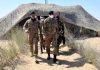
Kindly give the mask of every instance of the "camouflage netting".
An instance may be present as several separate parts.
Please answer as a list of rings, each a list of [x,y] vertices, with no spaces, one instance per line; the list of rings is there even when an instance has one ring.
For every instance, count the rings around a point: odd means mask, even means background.
[[[11,28],[15,26],[18,22],[25,18],[29,16],[30,12],[34,11],[32,10],[37,10],[37,14],[40,15],[48,15],[47,13],[52,10],[55,11],[60,11],[61,13],[61,15],[65,22],[67,22],[71,24],[78,25],[78,26],[87,28],[95,31],[100,32],[100,21],[99,21],[86,12],[82,7],[78,5],[74,6],[60,6],[52,4],[39,4],[31,3],[29,4],[23,4],[21,5],[16,9],[12,12],[6,16],[4,18],[0,19],[0,37],[7,33],[10,29],[11,31]]]

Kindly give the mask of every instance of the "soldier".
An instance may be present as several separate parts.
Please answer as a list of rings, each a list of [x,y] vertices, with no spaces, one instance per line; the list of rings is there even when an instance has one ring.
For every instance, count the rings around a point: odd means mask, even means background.
[[[39,29],[41,35],[41,30],[39,22],[37,19],[36,14],[35,16],[35,12],[32,12],[31,14],[31,18],[26,21],[23,27],[23,29],[24,29],[27,34],[28,32],[28,39],[30,48],[31,56],[35,56],[35,62],[38,63],[39,63],[37,59],[38,51],[38,42],[39,40],[38,31]],[[34,47],[33,45],[34,43]]]
[[[60,12],[55,12],[55,14],[54,15],[57,20],[58,26],[58,31],[57,44],[58,47],[57,50],[59,54],[59,46],[63,40],[63,46],[65,44],[65,40],[64,31],[64,25],[60,17]]]
[[[64,25],[60,17],[60,12],[56,12],[55,14],[55,18],[57,18],[58,25],[58,29],[59,35],[58,42],[59,46],[62,41],[63,41],[63,46],[65,43],[65,38],[64,33],[65,33],[64,29]]]
[[[40,43],[41,53],[43,53],[43,48],[45,51],[45,44],[44,46],[45,40],[44,39],[43,30],[44,20],[45,18],[41,16],[40,17],[40,23],[41,31],[42,31],[40,35],[41,36],[40,39]]]
[[[54,48],[53,54],[54,56],[53,61],[56,62],[58,60],[56,59],[57,53],[57,35],[58,25],[57,21],[54,17],[53,11],[50,11],[49,13],[49,17],[44,20],[44,31],[45,41],[45,45],[48,56],[47,59],[48,61],[50,58],[50,45],[52,41],[52,45]]]

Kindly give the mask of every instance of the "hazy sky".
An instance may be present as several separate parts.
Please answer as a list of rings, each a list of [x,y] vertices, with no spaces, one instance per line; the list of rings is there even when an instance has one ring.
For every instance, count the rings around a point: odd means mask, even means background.
[[[93,16],[98,19],[100,20],[100,0],[48,0],[48,3],[57,4],[57,5],[66,6],[79,5],[80,5],[88,12]],[[1,18],[8,14],[17,8],[19,5],[29,3],[43,3],[46,1],[44,0],[0,0],[0,18]]]

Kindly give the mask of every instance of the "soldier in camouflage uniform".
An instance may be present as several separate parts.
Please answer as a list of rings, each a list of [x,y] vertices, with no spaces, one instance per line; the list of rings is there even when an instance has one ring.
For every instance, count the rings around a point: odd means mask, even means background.
[[[65,37],[64,32],[65,34],[64,28],[64,24],[61,18],[60,17],[60,12],[56,12],[56,16],[58,24],[58,28],[59,36],[59,41],[58,39],[59,43],[59,46],[62,41],[63,41],[63,46],[65,43]]]
[[[43,53],[43,49],[45,49],[45,47],[44,43],[45,43],[43,31],[44,20],[45,18],[41,16],[40,17],[40,26],[42,30],[42,33],[40,35],[40,45],[41,53]]]
[[[39,30],[41,35],[41,30],[39,22],[36,17],[35,12],[32,12],[31,14],[31,18],[26,21],[23,27],[24,30],[26,30],[24,31],[28,33],[28,39],[30,47],[30,51],[33,57],[34,55],[35,57],[35,62],[38,63],[40,62],[37,61],[38,49],[38,44],[39,38],[38,34],[39,34],[38,30]],[[34,43],[34,47],[33,45]]]
[[[64,32],[65,34],[64,29],[64,25],[60,17],[60,12],[55,12],[55,18],[57,19],[58,25],[58,35],[57,42],[57,46],[60,47],[59,46],[61,43],[62,41],[64,46],[65,42],[65,39]],[[59,47],[58,49],[58,53],[59,51]]]
[[[45,40],[45,44],[46,50],[48,54],[47,60],[51,59],[50,58],[50,45],[52,41],[52,46],[54,47],[53,54],[54,56],[53,61],[56,62],[57,61],[56,57],[58,52],[57,51],[57,47],[58,49],[57,44],[57,36],[58,24],[56,19],[54,18],[53,11],[50,11],[49,13],[49,17],[44,20],[44,32]]]

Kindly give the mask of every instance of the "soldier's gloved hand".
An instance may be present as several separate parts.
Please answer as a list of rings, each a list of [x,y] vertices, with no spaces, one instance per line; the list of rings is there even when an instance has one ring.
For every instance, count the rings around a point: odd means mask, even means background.
[[[26,33],[28,33],[28,30],[25,30]]]
[[[25,27],[23,27],[23,30],[25,30]]]

